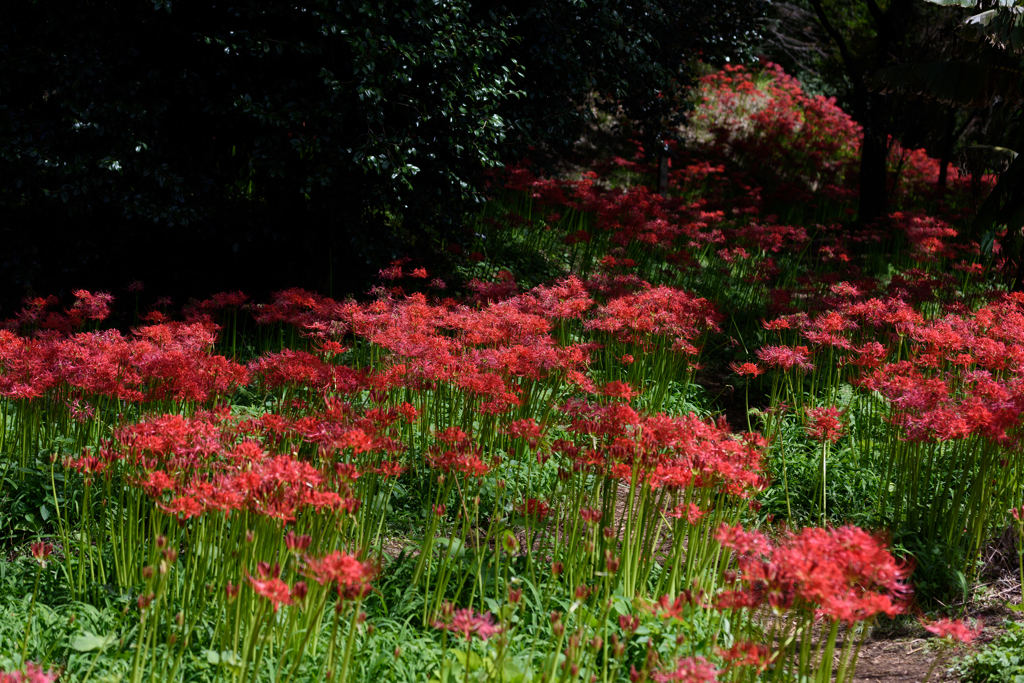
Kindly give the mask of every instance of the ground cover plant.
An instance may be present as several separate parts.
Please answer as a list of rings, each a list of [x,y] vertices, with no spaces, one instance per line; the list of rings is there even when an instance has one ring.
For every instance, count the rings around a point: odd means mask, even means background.
[[[473,240],[448,245],[460,286],[407,259],[392,263],[366,298],[340,300],[293,288],[260,302],[234,291],[178,306],[163,300],[140,306],[141,284],[125,299],[80,289],[71,302],[34,297],[0,329],[0,533],[9,561],[0,566],[0,680],[145,681],[849,681],[875,622],[927,611],[926,628],[941,638],[971,640],[975,628],[935,612],[951,593],[969,591],[984,545],[1021,515],[1020,413],[1024,410],[1024,298],[1001,276],[999,254],[956,238],[976,199],[965,181],[936,196],[937,162],[892,143],[896,213],[871,226],[852,224],[858,127],[830,100],[808,97],[778,67],[756,71],[735,66],[702,79],[696,115],[673,152],[667,197],[644,184],[654,177],[640,145],[633,157],[590,160],[581,178],[539,178],[526,163],[492,175],[491,199],[477,217]],[[119,306],[125,316],[135,298],[134,322],[122,330],[110,324]]]

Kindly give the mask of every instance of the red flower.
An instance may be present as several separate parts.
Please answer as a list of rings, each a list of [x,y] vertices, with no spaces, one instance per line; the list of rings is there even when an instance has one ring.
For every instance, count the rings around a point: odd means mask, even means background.
[[[280,568],[276,567],[272,570],[266,567],[261,563],[257,569],[262,579],[257,579],[246,572],[246,578],[256,593],[260,596],[270,601],[275,612],[279,609],[280,605],[292,605],[292,592],[288,584],[279,578]]]
[[[350,599],[364,597],[371,589],[370,582],[376,572],[376,566],[370,562],[362,562],[354,556],[337,550],[322,558],[306,557],[306,574],[322,585],[333,582],[337,584],[339,593],[343,598]]]
[[[629,401],[638,394],[629,384],[619,381],[614,381],[606,383],[600,392],[608,397],[619,398]]]
[[[740,364],[733,362],[728,366],[737,374],[742,375],[748,375],[753,377],[757,377],[765,371],[755,364],[756,363],[747,362]]]
[[[749,642],[737,642],[728,650],[720,651],[721,657],[733,667],[742,666],[752,666],[760,673],[766,669],[771,661],[771,653],[765,644]]]
[[[46,566],[47,558],[52,554],[53,550],[52,544],[40,541],[32,544],[31,547],[31,553],[34,559],[38,561],[44,567]]]
[[[486,640],[493,635],[500,633],[501,627],[493,623],[493,619],[490,612],[483,614],[475,614],[471,608],[454,610],[444,621],[436,620],[431,623],[435,628],[463,634],[467,641],[474,635],[482,640]]]
[[[716,683],[718,671],[716,667],[700,656],[694,656],[679,659],[673,671],[657,673],[652,674],[651,679],[657,683],[667,683],[673,681],[682,681],[686,683]]]
[[[944,618],[931,623],[923,623],[925,630],[941,638],[948,638],[952,641],[969,644],[976,639],[983,629],[983,625],[980,619],[977,622],[976,627],[972,629],[966,621]]]
[[[809,436],[817,440],[835,443],[843,433],[845,425],[840,419],[845,411],[841,411],[834,407],[809,408],[806,412],[809,420],[806,430]]]
[[[544,520],[549,514],[550,510],[549,505],[545,502],[534,498],[530,498],[515,508],[518,513],[531,520]]]
[[[681,504],[671,511],[665,514],[666,516],[681,519],[686,519],[690,525],[694,525],[704,516],[705,512],[697,505],[692,502],[688,504]]]
[[[59,678],[59,672],[55,671],[48,672],[43,670],[40,666],[32,662],[27,662],[24,672],[20,671],[0,672],[0,683],[54,683]]]

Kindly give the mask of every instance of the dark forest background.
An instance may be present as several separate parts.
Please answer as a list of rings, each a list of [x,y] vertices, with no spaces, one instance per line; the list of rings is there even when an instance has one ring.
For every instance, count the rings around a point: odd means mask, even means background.
[[[403,253],[427,257],[446,241],[459,241],[465,212],[483,195],[488,170],[541,149],[550,155],[569,148],[587,125],[586,99],[595,91],[623,104],[627,114],[654,135],[678,118],[697,54],[719,58],[748,49],[762,4],[735,0],[708,5],[696,2],[509,2],[503,5],[463,2],[251,2],[243,6],[219,2],[32,2],[13,2],[0,29],[0,283],[7,314],[26,292],[63,293],[74,287],[120,291],[132,280],[143,281],[148,292],[188,297],[231,288],[258,293],[287,286],[358,293],[376,270]]]
[[[954,97],[938,102],[901,73],[880,88],[879,73],[926,59],[987,65],[1015,58],[993,46],[964,43],[956,28],[963,14],[915,0],[855,3],[768,3],[761,0],[511,1],[505,3],[324,1],[231,3],[187,0],[51,1],[17,0],[7,4],[0,39],[0,316],[11,315],[26,294],[67,294],[73,287],[121,293],[131,281],[143,281],[148,295],[182,298],[231,289],[257,294],[294,285],[338,296],[363,292],[374,273],[398,256],[411,255],[431,267],[465,236],[467,213],[486,195],[488,172],[528,156],[544,168],[565,160],[592,122],[594,98],[620,111],[647,150],[657,150],[685,119],[697,61],[713,65],[765,55],[798,75],[811,91],[836,96],[865,129],[860,220],[886,213],[885,144],[894,133],[948,161],[961,139],[1005,138],[1016,113],[1012,82],[965,106]]]

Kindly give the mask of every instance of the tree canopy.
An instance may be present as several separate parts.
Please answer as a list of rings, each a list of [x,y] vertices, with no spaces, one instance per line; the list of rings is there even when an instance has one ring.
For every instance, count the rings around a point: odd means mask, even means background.
[[[0,221],[9,252],[2,264],[5,289],[51,291],[99,274],[145,278],[166,289],[187,269],[198,292],[245,280],[252,263],[266,263],[265,287],[299,284],[323,288],[329,272],[342,290],[401,250],[418,249],[437,239],[453,239],[466,207],[480,194],[486,170],[540,145],[564,148],[578,137],[589,111],[582,105],[593,91],[620,101],[649,137],[666,131],[692,78],[687,64],[697,55],[729,54],[744,49],[761,4],[742,0],[705,4],[661,0],[486,4],[457,0],[385,3],[362,0],[314,0],[284,4],[262,0],[240,5],[212,0],[94,0],[85,2],[17,0],[0,28]],[[92,287],[123,286],[121,282],[100,281]]]

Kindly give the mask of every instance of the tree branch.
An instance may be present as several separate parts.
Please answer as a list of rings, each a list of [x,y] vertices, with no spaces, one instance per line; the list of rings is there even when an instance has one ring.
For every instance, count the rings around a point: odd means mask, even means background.
[[[881,9],[875,0],[866,0],[869,12],[874,19],[878,27],[878,31],[881,32],[885,31],[885,16]]]
[[[829,36],[836,44],[848,73],[855,88],[862,87],[861,75],[856,68],[854,60],[845,41],[842,36],[835,28],[829,20],[827,15],[824,10],[820,0],[809,0],[814,9],[819,21]]]

